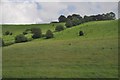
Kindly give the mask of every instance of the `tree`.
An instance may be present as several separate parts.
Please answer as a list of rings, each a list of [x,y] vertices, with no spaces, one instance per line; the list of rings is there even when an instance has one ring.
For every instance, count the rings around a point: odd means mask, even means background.
[[[59,22],[66,22],[66,17],[63,15],[62,15],[58,18]]]
[[[72,18],[78,18],[80,20],[83,18],[78,14],[72,14]]]
[[[64,26],[62,25],[57,25],[55,29],[55,31],[60,31],[64,30]]]
[[[49,30],[47,31],[45,37],[46,35],[46,39],[53,38],[54,36],[51,30]]]
[[[32,38],[34,38],[34,39],[42,37],[42,33],[40,28],[32,28],[31,31],[33,34]]]
[[[75,16],[72,20],[72,25],[75,26],[80,24],[81,23],[79,19],[76,17]]]
[[[73,26],[72,21],[73,20],[67,19],[65,26],[68,28],[69,28]]]
[[[79,36],[83,36],[84,35],[83,31],[79,31]]]
[[[26,37],[22,34],[20,34],[15,37],[15,42],[18,43],[23,42],[27,42],[28,41]]]
[[[70,15],[68,15],[67,17],[67,21],[68,19],[71,20],[72,20],[72,16]]]

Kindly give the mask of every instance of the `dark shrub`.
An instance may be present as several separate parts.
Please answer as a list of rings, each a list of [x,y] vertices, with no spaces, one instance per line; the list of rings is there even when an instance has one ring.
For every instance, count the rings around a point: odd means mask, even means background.
[[[24,31],[28,32],[26,31],[31,31],[31,29],[30,30],[29,28]]]
[[[10,33],[11,32],[7,31],[6,30],[5,35],[9,35]]]
[[[25,31],[24,30],[23,35],[29,34]]]
[[[55,31],[60,31],[64,30],[64,26],[62,25],[57,25],[55,29]]]
[[[13,33],[11,31],[9,35],[12,35]]]
[[[84,35],[83,31],[79,31],[79,36],[83,36]]]
[[[15,42],[18,43],[23,42],[27,42],[28,41],[26,37],[22,34],[18,35],[15,37]]]
[[[46,35],[46,39],[53,38],[53,34],[51,30],[49,30],[47,31],[45,37]]]
[[[32,38],[34,38],[34,39],[42,37],[42,33],[40,28],[32,28],[31,31],[33,34]]]

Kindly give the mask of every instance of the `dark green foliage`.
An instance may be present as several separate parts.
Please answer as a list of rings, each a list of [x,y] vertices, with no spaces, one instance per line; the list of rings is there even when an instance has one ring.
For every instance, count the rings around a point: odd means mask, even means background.
[[[17,43],[26,42],[28,41],[26,37],[22,34],[19,34],[21,35],[17,35],[15,38],[15,42]]]
[[[29,34],[25,31],[24,30],[23,35]]]
[[[46,35],[46,39],[53,38],[54,36],[51,30],[49,30],[47,31],[45,37]]]
[[[62,25],[57,25],[55,29],[55,31],[60,31],[64,30],[64,26]]]
[[[79,19],[75,17],[72,19],[72,25],[75,26],[80,24],[81,23]]]
[[[73,26],[72,21],[73,20],[67,19],[65,26],[68,28],[69,28]]]
[[[57,21],[53,21],[50,23],[59,23]]]
[[[67,16],[67,20],[65,25],[66,25],[67,28],[69,28],[73,26],[79,25],[79,24],[83,23],[83,21],[82,17],[78,14],[74,14],[71,16],[72,15]]]
[[[68,14],[67,19],[72,20],[72,16],[70,14],[69,16]]]
[[[32,38],[34,38],[34,39],[42,37],[42,33],[40,28],[32,28],[31,31],[33,34]]]
[[[13,33],[9,31],[7,31],[6,30],[5,35],[12,35]]]
[[[28,32],[26,31],[31,31],[31,29],[30,30],[29,28],[24,31]]]
[[[13,33],[11,31],[9,35],[12,35]]]
[[[84,18],[84,22],[92,21],[96,21],[107,20],[114,20],[115,18],[115,13],[111,12],[110,13],[102,14],[95,15],[87,16],[85,14]]]
[[[78,18],[80,20],[83,18],[78,14],[74,14],[73,13],[72,18]]]
[[[84,35],[83,31],[79,31],[79,36],[83,36]]]
[[[66,17],[63,15],[62,15],[58,18],[59,22],[66,22]]]
[[[5,35],[9,35],[10,33],[11,32],[7,31],[6,30]]]

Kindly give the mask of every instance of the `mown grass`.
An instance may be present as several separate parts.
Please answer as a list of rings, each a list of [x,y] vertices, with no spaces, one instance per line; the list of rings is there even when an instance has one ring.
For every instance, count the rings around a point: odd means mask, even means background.
[[[30,42],[14,44],[9,46],[3,47],[3,77],[6,77],[11,78],[9,77],[18,78],[68,78],[113,78],[118,77],[118,31],[117,20],[115,21],[107,21],[91,22],[80,25],[60,32],[56,32],[55,34],[55,38],[46,40],[47,39],[37,39]],[[83,30],[85,34],[84,36],[78,36],[78,32],[79,30]]]

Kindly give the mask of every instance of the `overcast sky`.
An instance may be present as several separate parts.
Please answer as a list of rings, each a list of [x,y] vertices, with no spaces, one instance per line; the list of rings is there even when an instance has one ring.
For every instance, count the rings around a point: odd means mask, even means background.
[[[0,10],[1,8],[0,15],[0,23],[5,24],[28,24],[43,23],[47,23],[52,21],[56,21],[57,19],[60,15],[64,15],[66,16],[74,13],[79,14],[82,16],[87,15],[100,14],[110,12],[112,11],[113,12],[117,15],[116,16],[118,15],[118,3],[116,2],[109,2],[113,0],[111,0],[108,2],[93,2],[94,0],[87,2],[71,2],[76,0],[69,0],[69,2],[63,2],[66,0],[51,0],[51,2],[48,2],[48,0],[44,0],[44,2],[39,0],[2,0],[0,3]],[[116,0],[114,0],[114,1],[118,1]]]

